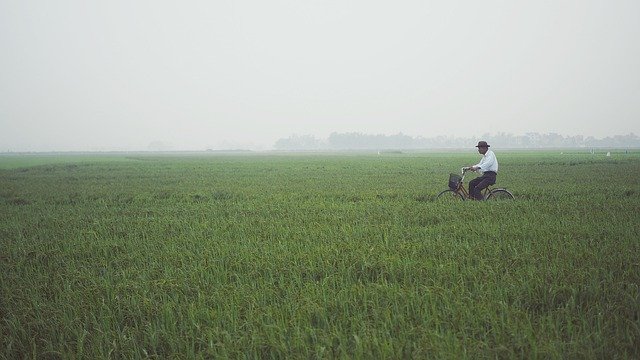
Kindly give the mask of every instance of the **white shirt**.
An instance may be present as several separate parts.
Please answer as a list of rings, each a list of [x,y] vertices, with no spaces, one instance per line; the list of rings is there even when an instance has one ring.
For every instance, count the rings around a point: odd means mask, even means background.
[[[479,168],[482,173],[489,171],[498,172],[498,162],[496,157],[493,151],[489,150],[483,155],[483,156],[480,162],[476,165],[475,166]]]

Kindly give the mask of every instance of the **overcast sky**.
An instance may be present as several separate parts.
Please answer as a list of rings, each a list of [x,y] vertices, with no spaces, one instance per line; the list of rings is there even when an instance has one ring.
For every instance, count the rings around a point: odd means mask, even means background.
[[[476,1],[268,0],[146,1],[0,0],[0,151],[101,150],[146,150],[151,143],[163,142],[174,149],[239,148],[268,149],[278,138],[309,134],[324,138],[332,132],[395,133],[428,137],[440,135],[479,136],[485,133],[507,132],[518,135],[535,132],[603,137],[617,134],[640,133],[640,0],[564,1]]]

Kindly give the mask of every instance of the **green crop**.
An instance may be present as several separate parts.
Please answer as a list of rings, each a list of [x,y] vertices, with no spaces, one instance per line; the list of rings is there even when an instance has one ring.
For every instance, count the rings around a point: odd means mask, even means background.
[[[504,358],[640,358],[640,152],[603,154],[544,152],[496,152],[501,163],[497,186],[509,188],[517,199],[509,202],[464,202],[442,205],[432,198],[447,187],[448,174],[477,161],[478,153],[338,154],[178,155],[95,155],[58,157],[0,156],[0,329],[0,358],[440,358],[493,357]]]

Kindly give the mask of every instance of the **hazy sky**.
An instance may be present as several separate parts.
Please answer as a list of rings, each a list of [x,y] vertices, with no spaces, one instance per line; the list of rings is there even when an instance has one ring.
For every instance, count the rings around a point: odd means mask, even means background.
[[[485,133],[556,132],[565,135],[605,136],[640,132],[640,0],[564,1],[499,1],[245,0],[170,1],[0,0],[0,151],[97,150],[146,150],[151,142],[162,142],[176,149],[233,148],[269,149],[278,138],[308,134],[326,138],[332,131],[397,134],[429,137],[439,135],[479,136]]]

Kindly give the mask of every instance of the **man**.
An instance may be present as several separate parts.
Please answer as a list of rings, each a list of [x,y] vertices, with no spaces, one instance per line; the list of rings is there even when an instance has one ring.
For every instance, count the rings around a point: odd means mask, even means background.
[[[490,145],[485,141],[479,141],[477,147],[479,153],[483,155],[481,161],[476,165],[467,168],[468,170],[479,171],[483,174],[469,182],[469,193],[472,198],[476,200],[484,200],[481,191],[487,187],[496,183],[496,179],[498,168],[498,161],[493,151],[489,150]]]

